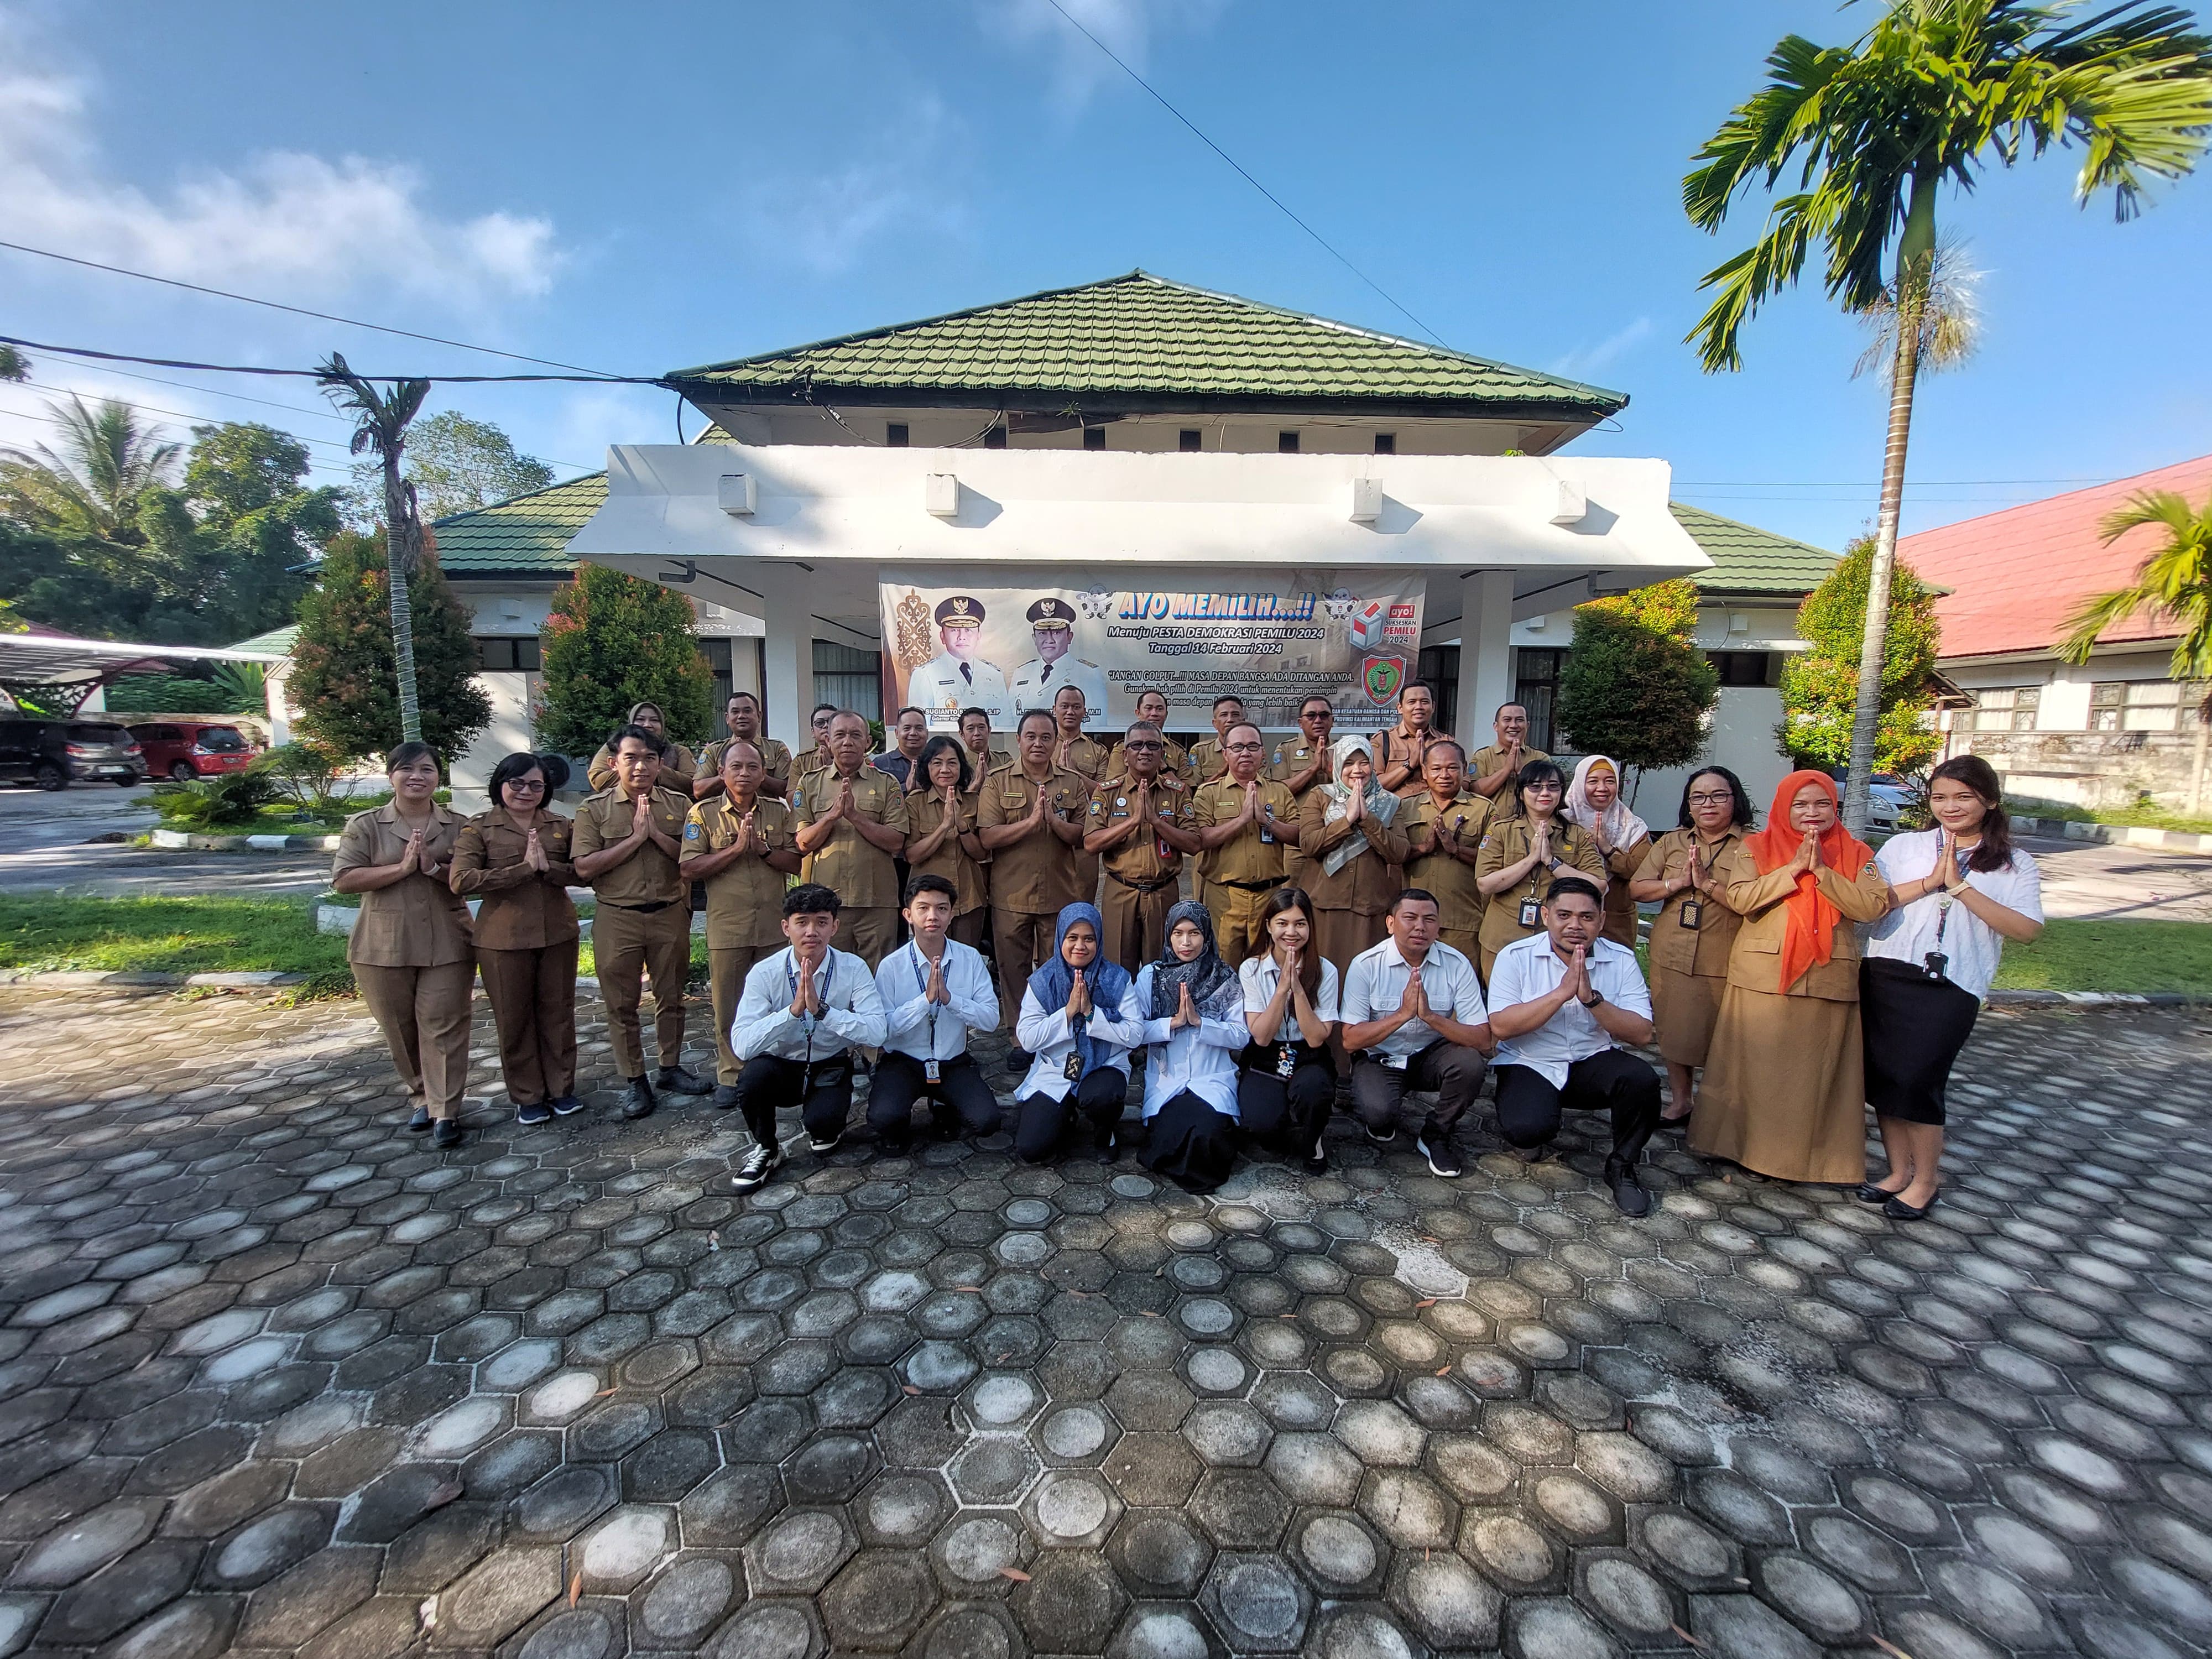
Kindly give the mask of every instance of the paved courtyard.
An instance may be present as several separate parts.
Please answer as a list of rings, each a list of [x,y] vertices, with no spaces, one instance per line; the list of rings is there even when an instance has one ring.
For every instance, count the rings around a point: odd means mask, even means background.
[[[406,1133],[368,1021],[351,1003],[278,1012],[253,999],[76,998],[0,990],[0,1655],[516,1655],[532,1659],[704,1651],[727,1659],[890,1651],[944,1659],[1036,1654],[1594,1655],[1646,1649],[1750,1658],[2073,1653],[2148,1659],[2212,1645],[2211,1028],[2182,1011],[1994,1013],[1971,1049],[1951,1186],[1929,1220],[1899,1227],[1828,1191],[1713,1176],[1677,1149],[1661,1157],[1655,1216],[1632,1224],[1596,1191],[1591,1145],[1532,1168],[1502,1155],[1483,1115],[1457,1183],[1336,1131],[1327,1179],[1262,1160],[1207,1200],[1164,1189],[1130,1165],[1021,1169],[1000,1143],[880,1161],[854,1143],[738,1204],[701,1196],[741,1132],[698,1101],[627,1126],[607,1108],[532,1131],[501,1113],[480,1012],[478,1134],[442,1156]],[[596,1024],[586,1053],[596,1084],[610,1073]]]

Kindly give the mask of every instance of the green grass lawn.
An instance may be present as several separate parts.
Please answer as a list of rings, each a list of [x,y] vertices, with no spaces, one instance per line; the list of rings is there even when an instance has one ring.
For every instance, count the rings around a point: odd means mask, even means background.
[[[316,933],[313,902],[307,900],[213,897],[100,898],[0,896],[0,968],[34,971],[81,970],[180,973],[276,970],[310,975],[296,994],[307,997],[347,994],[353,985],[344,958],[345,939]]]
[[[2038,799],[2007,798],[2006,807],[2014,817],[2029,817],[2067,822],[2095,823],[2118,827],[2142,827],[2188,834],[2212,834],[2212,817],[2194,817],[2150,805],[2090,808]]]
[[[1996,985],[1999,988],[2034,990],[2212,994],[2212,926],[2190,922],[2061,920],[2051,921],[2033,945],[2006,944]]]

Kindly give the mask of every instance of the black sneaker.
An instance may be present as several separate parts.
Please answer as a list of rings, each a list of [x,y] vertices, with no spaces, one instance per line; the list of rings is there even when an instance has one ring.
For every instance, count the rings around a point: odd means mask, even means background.
[[[543,1101],[518,1105],[514,1119],[518,1123],[527,1126],[541,1125],[552,1121],[554,1114],[550,1107]]]
[[[651,1115],[655,1109],[656,1103],[653,1090],[645,1077],[641,1075],[629,1081],[623,1094],[621,1115],[626,1120],[641,1119]]]
[[[565,1116],[572,1115],[581,1109],[582,1104],[580,1098],[572,1093],[555,1098],[550,1103],[551,1109],[556,1116]]]
[[[424,1133],[431,1130],[433,1121],[426,1106],[419,1106],[414,1109],[405,1127],[411,1133]]]
[[[734,1085],[720,1085],[714,1089],[712,1102],[714,1108],[722,1110],[732,1109],[738,1105],[742,1097],[740,1090]]]
[[[1632,1168],[1623,1167],[1607,1167],[1606,1177],[1617,1206],[1623,1212],[1633,1218],[1640,1218],[1648,1213],[1651,1206],[1650,1194],[1638,1181]]]
[[[1379,1130],[1371,1126],[1364,1126],[1367,1139],[1376,1146],[1387,1146],[1395,1142],[1397,1133],[1394,1127],[1387,1127]]]
[[[843,1137],[842,1133],[826,1139],[817,1137],[809,1131],[809,1146],[811,1152],[817,1155],[827,1155],[834,1152],[841,1146]]]
[[[1318,1176],[1326,1174],[1328,1166],[1322,1139],[1317,1138],[1310,1153],[1304,1159],[1304,1170],[1310,1175]]]
[[[771,1143],[765,1145],[757,1144],[740,1158],[732,1169],[730,1178],[732,1186],[736,1191],[748,1191],[763,1185],[784,1161],[779,1146]]]
[[[683,1095],[699,1095],[709,1093],[714,1085],[680,1066],[665,1066],[659,1068],[655,1079],[655,1086],[659,1089]]]
[[[461,1126],[458,1119],[447,1118],[436,1121],[431,1143],[439,1149],[449,1149],[461,1146],[464,1138]]]
[[[1416,1148],[1425,1158],[1432,1173],[1441,1177],[1452,1178],[1463,1174],[1466,1166],[1455,1150],[1443,1136],[1425,1134],[1416,1139]]]

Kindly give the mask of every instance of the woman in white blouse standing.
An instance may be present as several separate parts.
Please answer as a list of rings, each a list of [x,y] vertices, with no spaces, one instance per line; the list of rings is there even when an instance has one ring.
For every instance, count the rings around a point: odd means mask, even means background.
[[[1313,902],[1300,887],[1275,889],[1261,910],[1262,942],[1238,969],[1249,1043],[1239,1057],[1237,1096],[1240,1123],[1248,1134],[1273,1150],[1302,1155],[1309,1173],[1326,1173],[1322,1139],[1334,1105],[1338,1075],[1328,1041],[1340,1017],[1340,988],[1338,970],[1316,947]]]
[[[1249,1041],[1238,975],[1219,957],[1210,912],[1194,901],[1181,901],[1167,914],[1167,945],[1161,957],[1139,970],[1128,1004],[1144,1022],[1144,1039],[1149,1045],[1143,1109],[1147,1133],[1139,1161],[1193,1193],[1211,1192],[1225,1180],[1232,1166],[1238,1117],[1238,1053]]]
[[[1972,1030],[1997,967],[2004,939],[2031,943],[2044,927],[2039,872],[2032,856],[2012,847],[1998,777],[1985,760],[1966,755],[1944,763],[1931,774],[1929,801],[1937,828],[1894,836],[1879,850],[1875,864],[1892,890],[1893,909],[1868,930],[1860,972],[1866,1090],[1890,1165],[1881,1181],[1862,1183],[1856,1196],[1896,1219],[1917,1219],[1937,1200],[1948,1076]]]

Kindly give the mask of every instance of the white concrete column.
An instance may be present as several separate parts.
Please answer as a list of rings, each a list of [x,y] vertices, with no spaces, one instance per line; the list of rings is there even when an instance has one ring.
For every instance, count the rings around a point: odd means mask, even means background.
[[[1462,579],[1462,619],[1457,707],[1451,729],[1471,750],[1492,741],[1492,721],[1496,707],[1513,697],[1515,688],[1510,639],[1515,573],[1506,569],[1474,572]]]
[[[759,607],[765,630],[762,642],[763,696],[765,705],[767,734],[787,744],[796,754],[811,746],[813,739],[807,719],[815,700],[811,650],[814,628],[811,586],[805,572],[763,566],[750,573],[750,583],[761,592],[764,603]]]

